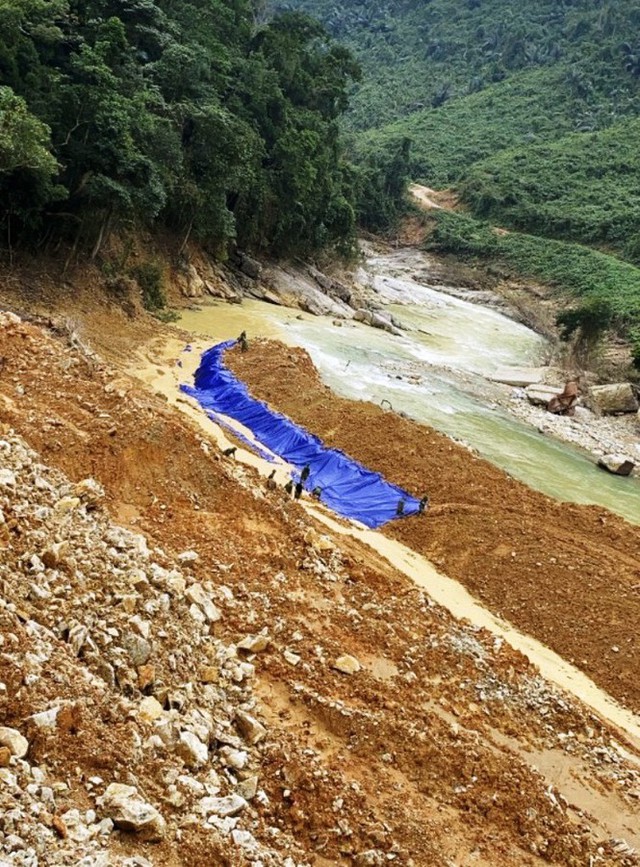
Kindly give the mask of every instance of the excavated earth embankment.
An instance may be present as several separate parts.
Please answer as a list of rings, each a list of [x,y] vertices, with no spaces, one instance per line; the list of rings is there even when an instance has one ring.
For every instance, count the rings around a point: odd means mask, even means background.
[[[353,539],[331,540],[303,507],[220,453],[212,440],[174,409],[111,366],[38,328],[3,317],[0,321],[0,749],[0,864],[143,867],[151,865],[461,865],[638,865],[640,772],[611,729],[576,701],[546,683],[524,657],[488,633],[454,619],[418,588]],[[433,554],[449,572],[462,573],[487,596],[480,577],[495,572],[505,615],[510,577],[543,548],[567,580],[566,612],[583,566],[585,587],[602,570],[601,612],[620,648],[603,683],[633,704],[631,649],[615,626],[614,582],[632,581],[634,529],[596,509],[575,511],[576,536],[569,546],[569,510],[517,486],[448,441],[377,410],[339,401],[322,388],[305,354],[273,345],[256,346],[233,364],[259,393],[337,445],[417,491],[429,488],[435,502],[430,515],[393,525],[389,531]],[[547,597],[556,571],[542,566],[535,586],[524,566],[519,598],[530,608]],[[602,645],[594,624],[581,655]],[[557,593],[544,608],[557,608]]]
[[[640,529],[599,507],[561,503],[533,490],[439,433],[366,402],[353,402],[336,397],[322,384],[307,353],[272,342],[253,341],[251,351],[244,355],[236,351],[226,354],[230,368],[249,385],[251,392],[318,435],[419,497],[428,491],[432,507],[422,521],[408,520],[391,523],[385,532],[427,557],[448,575],[460,581],[491,609],[543,642],[587,673],[597,684],[636,712],[640,711]]]

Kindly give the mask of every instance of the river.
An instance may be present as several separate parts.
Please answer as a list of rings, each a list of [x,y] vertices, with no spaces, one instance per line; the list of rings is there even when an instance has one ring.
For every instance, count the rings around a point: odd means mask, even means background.
[[[474,304],[420,284],[403,271],[401,259],[392,255],[368,260],[367,270],[383,307],[408,329],[400,337],[350,321],[337,326],[330,317],[318,317],[257,301],[246,301],[240,306],[210,301],[202,309],[184,312],[180,323],[185,329],[212,338],[211,342],[235,336],[242,330],[306,348],[325,382],[342,396],[388,404],[466,444],[497,466],[536,489],[561,500],[602,505],[635,523],[640,523],[640,481],[611,475],[597,468],[590,456],[578,449],[540,434],[535,427],[513,419],[496,403],[500,388],[487,379],[497,368],[507,366],[534,366],[541,363],[547,345],[542,337],[494,309]]]

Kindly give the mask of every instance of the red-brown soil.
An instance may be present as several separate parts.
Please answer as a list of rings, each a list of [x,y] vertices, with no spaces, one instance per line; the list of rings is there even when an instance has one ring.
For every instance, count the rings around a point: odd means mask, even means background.
[[[314,544],[318,529],[300,506],[265,488],[256,475],[202,447],[203,435],[177,412],[112,369],[29,324],[0,329],[0,421],[19,432],[49,463],[76,480],[92,475],[105,486],[110,513],[171,555],[194,548],[201,558],[187,567],[198,581],[223,581],[234,593],[216,629],[230,642],[266,627],[274,641],[255,661],[261,712],[270,732],[262,751],[260,782],[270,801],[258,808],[254,834],[281,849],[283,865],[292,838],[310,864],[478,865],[484,867],[637,863],[609,841],[637,828],[639,786],[634,771],[616,754],[611,732],[577,704],[547,688],[524,657],[484,633],[458,623],[409,582],[354,541],[342,540],[329,552]],[[254,391],[325,438],[419,494],[427,487],[434,501],[429,515],[392,525],[388,531],[433,559],[498,610],[581,663],[610,691],[638,707],[637,636],[638,531],[600,510],[562,506],[526,489],[439,435],[370,406],[338,400],[320,384],[307,355],[277,345],[253,343],[250,354],[229,359]],[[62,770],[71,763],[84,775],[92,772],[96,754],[102,754],[102,776],[129,756],[101,743],[114,735],[108,709],[88,707],[84,724],[89,741],[81,751],[66,735],[47,745],[49,765]],[[157,865],[245,864],[229,843],[223,854],[211,832],[193,825],[178,839],[140,849],[122,834],[128,852],[141,851]],[[8,698],[0,708],[0,723],[18,726],[31,708]],[[331,664],[342,652],[357,656],[364,668],[352,677],[336,672]],[[135,768],[142,786],[155,798],[163,790],[156,767]],[[31,601],[25,615],[46,622],[46,603]],[[606,643],[620,645],[620,654],[604,656]],[[293,667],[283,651],[294,650],[301,662]],[[6,551],[21,557],[19,538]],[[162,653],[155,663],[171,679]],[[0,661],[0,680],[10,680]]]
[[[439,433],[366,402],[355,402],[337,398],[322,384],[306,352],[256,340],[246,355],[233,351],[226,355],[231,369],[246,382],[254,395],[308,428],[332,446],[336,446],[420,497],[426,490],[432,499],[428,514],[391,523],[384,531],[433,561],[446,574],[459,580],[491,609],[580,667],[600,686],[637,712],[640,706],[640,529],[601,508],[561,503],[531,489]]]

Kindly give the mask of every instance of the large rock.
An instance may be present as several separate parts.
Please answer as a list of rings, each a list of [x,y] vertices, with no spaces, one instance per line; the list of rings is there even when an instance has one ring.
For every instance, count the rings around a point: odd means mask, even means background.
[[[508,368],[500,368],[489,378],[493,381],[516,387],[526,387],[543,382],[547,368]]]
[[[224,818],[237,815],[245,809],[248,805],[246,800],[237,794],[233,794],[223,797],[218,797],[210,796],[200,799],[198,807],[201,812],[207,816],[214,815]]]
[[[526,396],[530,403],[536,406],[542,406],[546,407],[550,400],[562,393],[562,389],[556,387],[536,384],[528,386],[525,391]]]
[[[605,414],[613,414],[620,413],[637,412],[639,408],[639,404],[632,386],[628,383],[613,384],[598,386],[593,386],[590,391],[591,398],[599,411]]]
[[[206,285],[194,264],[183,264],[179,271],[175,274],[175,281],[183,295],[190,298],[195,298],[202,297],[207,289]]]
[[[186,590],[185,594],[186,598],[200,609],[207,620],[211,622],[216,622],[221,619],[221,614],[213,602],[211,597],[199,583],[194,583]]]
[[[189,767],[198,768],[203,766],[207,763],[209,756],[207,746],[193,733],[189,731],[183,731],[180,735],[179,742],[177,746],[177,752],[184,760]]]
[[[598,466],[614,474],[625,476],[629,476],[635,468],[635,464],[633,460],[625,455],[617,454],[606,454],[598,462]]]
[[[281,266],[265,270],[262,275],[265,291],[269,289],[278,302],[286,306],[297,307],[314,315],[325,315],[342,319],[353,319],[353,310],[341,300],[334,298],[321,290],[317,282],[305,272],[293,266]]]
[[[240,709],[236,711],[235,719],[238,729],[247,743],[251,745],[255,745],[265,738],[267,731],[265,727],[252,715]]]
[[[0,726],[0,745],[8,748],[12,755],[18,758],[22,758],[26,755],[29,748],[29,744],[26,738],[19,733],[16,729]]]
[[[261,263],[247,255],[243,253],[239,253],[239,267],[243,274],[254,280],[260,276],[262,269]]]
[[[351,675],[361,671],[361,665],[358,659],[348,654],[343,654],[336,659],[332,666],[335,669],[345,674]]]
[[[97,800],[98,804],[102,809],[105,816],[113,821],[115,826],[125,831],[136,833],[141,840],[156,842],[164,838],[166,831],[166,822],[156,808],[141,799],[135,787],[112,782],[108,787],[103,796]]]

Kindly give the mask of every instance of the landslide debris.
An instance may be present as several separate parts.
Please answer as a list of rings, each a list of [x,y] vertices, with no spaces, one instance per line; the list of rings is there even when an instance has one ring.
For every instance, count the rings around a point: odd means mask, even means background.
[[[0,860],[12,865],[80,864],[84,867],[168,865],[441,865],[634,865],[640,812],[640,773],[633,757],[604,723],[542,679],[525,658],[489,634],[453,619],[424,593],[353,540],[329,543],[303,509],[231,459],[226,459],[177,413],[98,360],[6,315],[0,322],[0,555]]]
[[[556,651],[590,676],[599,686],[638,713],[640,705],[640,529],[600,507],[561,503],[526,486],[437,431],[363,401],[356,402],[336,397],[323,385],[306,351],[254,339],[251,352],[243,356],[233,350],[225,356],[230,367],[247,385],[253,394],[324,439],[419,497],[427,490],[432,501],[427,515],[391,523],[384,532],[425,556],[449,576],[458,580],[488,607]]]

